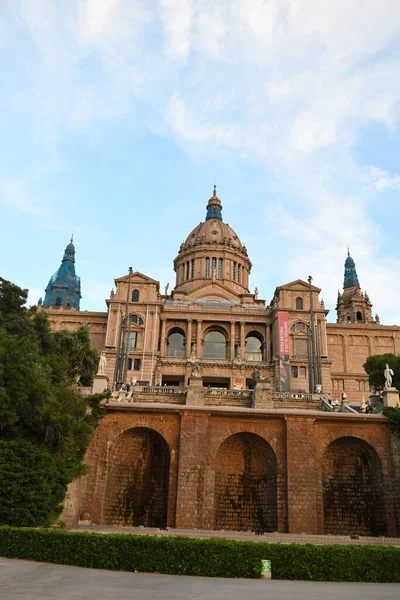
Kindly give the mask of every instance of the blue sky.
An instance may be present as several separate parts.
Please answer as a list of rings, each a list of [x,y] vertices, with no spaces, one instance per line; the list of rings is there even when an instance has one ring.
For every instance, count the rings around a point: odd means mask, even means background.
[[[1,275],[31,290],[29,300],[35,304],[58,265],[73,230],[75,236],[77,273],[82,277],[82,310],[103,310],[114,279],[126,273],[129,266],[173,287],[175,281],[172,263],[181,242],[205,216],[205,206],[216,181],[225,219],[238,233],[253,263],[250,286],[259,288],[260,296],[270,302],[276,286],[312,274],[334,321],[337,290],[342,286],[347,243],[356,262],[361,288],[366,289],[383,324],[400,324],[400,272],[399,217],[400,168],[400,2],[394,0],[220,0],[4,0],[0,6],[0,203],[2,219]]]

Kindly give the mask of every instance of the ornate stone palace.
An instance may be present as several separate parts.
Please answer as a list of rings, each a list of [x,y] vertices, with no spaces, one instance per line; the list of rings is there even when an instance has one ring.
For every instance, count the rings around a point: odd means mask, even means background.
[[[369,396],[368,378],[362,366],[369,355],[391,352],[397,354],[400,343],[400,327],[383,325],[372,315],[370,298],[360,288],[354,260],[347,255],[343,291],[337,295],[337,323],[326,323],[327,310],[316,286],[300,279],[277,287],[269,305],[249,290],[249,276],[252,265],[246,249],[233,229],[222,221],[222,204],[215,190],[207,205],[206,218],[190,232],[173,263],[177,281],[173,290],[161,292],[159,281],[133,270],[115,280],[115,288],[106,300],[107,312],[79,311],[80,284],[74,270],[75,250],[72,240],[67,247],[60,268],[47,285],[43,309],[47,311],[53,329],[71,329],[88,325],[93,345],[103,353],[95,383],[103,389],[108,384],[114,393],[87,456],[91,474],[72,484],[64,515],[68,523],[76,522],[84,515],[95,523],[194,528],[368,535],[396,535],[399,531],[400,474],[395,467],[399,450],[383,415],[356,412]],[[341,410],[321,401],[322,394],[342,401]],[[120,390],[121,384],[130,384],[130,391]]]

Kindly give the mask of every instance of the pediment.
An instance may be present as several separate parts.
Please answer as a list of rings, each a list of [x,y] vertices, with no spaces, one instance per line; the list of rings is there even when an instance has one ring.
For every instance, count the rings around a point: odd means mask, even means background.
[[[238,295],[231,290],[222,285],[217,281],[211,281],[203,284],[191,290],[188,293],[186,297],[187,299],[192,301],[201,300],[216,300],[214,301],[223,300],[239,300]]]
[[[310,289],[310,285],[306,282],[300,279],[288,283],[278,287],[275,289],[279,290],[302,291],[302,292],[311,290]],[[319,288],[311,284],[311,288],[313,292],[314,291],[320,292],[322,288]]]
[[[131,284],[136,283],[150,283],[154,284],[159,285],[159,282],[137,271],[131,274]],[[127,274],[114,280],[116,284],[120,282],[124,282],[128,283],[129,281],[129,274]]]

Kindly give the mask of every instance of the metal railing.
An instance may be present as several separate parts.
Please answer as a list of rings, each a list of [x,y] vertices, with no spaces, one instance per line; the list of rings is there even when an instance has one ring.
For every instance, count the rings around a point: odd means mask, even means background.
[[[272,393],[272,399],[283,399],[304,400],[313,400],[313,398],[312,394],[305,393],[299,392],[275,392],[277,393]]]
[[[171,348],[167,348],[166,351],[166,355],[167,357],[178,358],[185,358],[186,354],[185,349],[179,349]]]
[[[205,390],[205,395],[227,396],[244,397],[252,397],[252,390],[248,390],[232,389],[212,387],[207,387]]]

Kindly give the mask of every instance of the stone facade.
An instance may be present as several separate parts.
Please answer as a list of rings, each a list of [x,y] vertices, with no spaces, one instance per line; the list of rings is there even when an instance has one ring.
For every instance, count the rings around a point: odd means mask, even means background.
[[[247,288],[252,264],[243,245],[234,230],[222,221],[222,206],[214,188],[205,219],[185,239],[174,262],[177,280],[173,290],[161,292],[159,282],[137,271],[115,279],[115,288],[106,300],[108,312],[86,312],[63,306],[46,308],[53,329],[73,329],[87,324],[93,345],[106,355],[105,374],[113,391],[125,382],[132,385],[128,398],[115,394],[86,456],[91,475],[72,483],[63,518],[71,524],[88,512],[93,523],[142,526],[343,534],[397,535],[399,531],[399,503],[398,450],[384,416],[322,412],[319,391],[340,399],[345,391],[350,402],[360,402],[369,395],[368,378],[362,366],[369,355],[399,351],[400,327],[381,325],[377,316],[373,320],[369,296],[361,291],[353,259],[346,257],[343,293],[338,296],[337,323],[327,323],[328,312],[316,285],[299,280],[277,287],[269,305]]]

